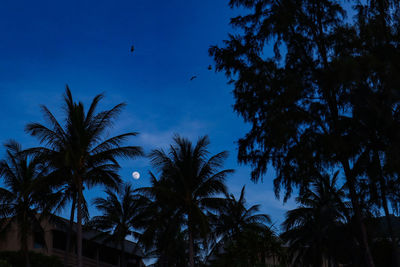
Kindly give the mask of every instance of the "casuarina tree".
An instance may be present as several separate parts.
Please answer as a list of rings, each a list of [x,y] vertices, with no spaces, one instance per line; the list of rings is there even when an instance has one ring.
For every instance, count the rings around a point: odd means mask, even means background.
[[[278,196],[281,189],[285,189],[285,201],[296,187],[301,191],[308,188],[310,180],[318,179],[319,173],[339,170],[348,191],[358,228],[357,236],[364,255],[364,266],[374,266],[368,242],[362,209],[363,200],[358,191],[359,178],[372,175],[365,170],[371,162],[374,153],[380,154],[379,161],[389,163],[391,172],[399,173],[394,163],[400,156],[391,148],[398,143],[399,115],[399,43],[399,7],[397,1],[360,1],[351,6],[352,2],[328,0],[230,0],[230,7],[239,7],[244,14],[231,19],[235,31],[222,46],[210,47],[210,53],[215,59],[217,71],[224,71],[234,86],[235,110],[252,126],[249,132],[239,140],[239,161],[253,165],[252,179],[259,180],[271,164],[276,170],[275,187]],[[379,195],[384,206],[387,201],[387,182],[383,178],[375,177],[381,185]],[[371,113],[374,120],[369,120]]]

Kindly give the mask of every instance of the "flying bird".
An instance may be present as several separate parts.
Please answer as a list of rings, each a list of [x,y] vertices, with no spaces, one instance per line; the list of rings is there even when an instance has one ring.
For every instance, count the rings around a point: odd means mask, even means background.
[[[190,82],[191,81],[197,78],[197,76],[193,76],[190,78]]]
[[[133,45],[132,44],[130,51],[133,52],[134,52],[134,48],[135,49]]]
[[[212,70],[212,66],[210,64],[208,67],[208,70]]]

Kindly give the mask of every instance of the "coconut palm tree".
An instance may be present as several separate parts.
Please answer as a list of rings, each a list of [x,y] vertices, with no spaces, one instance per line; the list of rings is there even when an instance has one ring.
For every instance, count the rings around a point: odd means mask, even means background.
[[[113,242],[121,248],[121,259],[120,266],[125,267],[127,263],[125,257],[125,239],[129,236],[139,237],[134,228],[139,227],[141,218],[142,210],[144,208],[143,201],[139,195],[135,195],[130,184],[125,184],[119,198],[118,194],[109,189],[105,189],[106,198],[99,197],[94,199],[93,203],[101,213],[101,215],[93,217],[88,226],[103,232],[98,237],[102,238],[106,242]]]
[[[234,238],[242,232],[247,229],[251,229],[264,228],[267,224],[271,222],[270,217],[266,214],[261,214],[257,213],[260,207],[259,205],[254,205],[248,208],[246,207],[247,205],[245,197],[245,187],[242,187],[240,195],[237,200],[233,194],[226,194],[226,198],[224,202],[218,209],[219,213],[217,215],[217,222],[214,230],[225,238]]]
[[[156,258],[155,266],[163,267],[174,266],[187,266],[186,245],[182,228],[183,217],[162,195],[164,180],[157,180],[155,176],[150,172],[150,187],[142,187],[135,190],[140,195],[143,200],[144,206],[142,213],[141,227],[143,230],[139,237],[138,242],[143,248],[146,253],[146,257],[151,258]]]
[[[67,85],[64,98],[65,104],[64,108],[65,114],[63,126],[45,105],[41,107],[48,126],[37,123],[27,124],[26,131],[37,138],[45,146],[29,150],[31,153],[40,154],[42,158],[52,166],[53,186],[58,187],[64,186],[73,193],[72,197],[76,197],[75,206],[77,217],[77,245],[78,267],[82,267],[82,219],[85,213],[84,206],[85,201],[83,193],[84,187],[89,188],[96,185],[104,185],[108,187],[117,188],[121,180],[117,172],[120,166],[116,160],[117,157],[133,158],[142,155],[142,149],[137,146],[123,146],[126,139],[138,133],[131,132],[111,137],[107,137],[108,132],[121,110],[125,105],[121,103],[108,110],[95,113],[99,102],[103,98],[102,94],[95,96],[86,112],[82,102],[75,102]]]
[[[217,194],[226,192],[225,180],[227,175],[233,172],[231,169],[221,170],[223,163],[227,156],[227,152],[221,152],[210,157],[207,148],[209,144],[208,136],[200,137],[194,146],[188,139],[176,135],[167,153],[163,150],[155,150],[151,152],[150,157],[152,165],[160,174],[160,178],[155,188],[145,189],[141,190],[142,193],[146,193],[156,199],[156,203],[168,203],[166,209],[179,225],[185,227],[185,232],[187,237],[189,250],[189,261],[188,266],[194,267],[195,255],[195,234],[204,239],[210,230],[207,213],[207,209],[216,209],[218,202]]]
[[[282,252],[280,248],[280,243],[274,234],[266,228],[256,231],[247,229],[242,232],[234,239],[223,242],[223,246],[219,247],[216,251],[209,256],[206,262],[205,266],[220,267],[255,267],[278,266],[277,264],[283,264],[281,266],[285,266],[281,256],[280,255]]]
[[[67,228],[66,248],[64,258],[64,265],[67,266],[69,254],[72,250],[71,241],[73,225],[75,217],[76,205],[78,191],[74,184],[71,178],[67,183],[63,185],[59,191],[62,192],[60,199],[55,210],[57,212],[63,209],[71,202],[70,213],[70,217],[69,224]],[[83,198],[82,210],[84,221],[89,221],[89,213],[86,200]],[[59,185],[51,182],[53,178],[57,179],[57,177],[53,177],[53,175],[51,175],[46,178],[52,186],[52,187],[59,188]]]
[[[271,221],[268,215],[259,213],[259,205],[255,205],[247,207],[245,196],[245,187],[243,187],[237,200],[233,194],[226,194],[226,197],[218,209],[218,212],[212,216],[213,226],[214,243],[210,252],[206,260],[212,266],[254,266],[258,264],[265,264],[266,257],[279,257],[281,245],[274,233],[268,225]]]
[[[338,251],[354,244],[351,238],[351,232],[349,228],[349,219],[348,214],[350,213],[344,200],[345,197],[343,188],[337,188],[337,172],[332,178],[325,174],[311,184],[310,188],[306,189],[296,200],[300,205],[298,208],[288,211],[283,226],[285,230],[281,237],[289,243],[289,251],[292,257],[292,263],[296,265],[307,266],[322,266],[324,261],[328,261],[329,266],[337,266],[342,255],[338,255]],[[347,239],[344,243],[343,239]]]
[[[143,231],[139,238],[139,242],[147,253],[146,257],[153,258],[158,258],[154,266],[163,267],[174,266],[179,267],[183,267],[187,266],[187,240],[185,240],[185,233],[182,227],[184,220],[184,215],[176,209],[174,205],[170,205],[170,202],[165,197],[164,189],[167,186],[164,179],[158,180],[150,171],[150,186],[139,188],[136,190],[146,201],[145,208],[142,213],[143,223]]]
[[[21,246],[20,248],[25,258],[26,266],[30,266],[28,250],[28,243],[29,237],[35,233],[44,234],[43,229],[40,222],[46,215],[59,196],[51,191],[42,181],[47,172],[46,166],[44,166],[37,156],[31,157],[23,153],[20,144],[14,141],[11,141],[5,144],[6,150],[6,159],[0,161],[0,176],[3,178],[4,188],[0,188],[0,234],[5,235],[9,232],[10,228],[14,223],[16,225]]]

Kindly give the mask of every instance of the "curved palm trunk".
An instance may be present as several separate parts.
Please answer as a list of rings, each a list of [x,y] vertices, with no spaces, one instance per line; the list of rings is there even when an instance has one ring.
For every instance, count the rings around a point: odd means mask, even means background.
[[[68,259],[70,251],[71,242],[71,238],[73,225],[75,214],[76,203],[76,199],[74,196],[73,201],[71,207],[70,217],[69,224],[67,231],[66,249],[65,251],[64,262],[64,266],[67,266],[68,264]]]
[[[356,191],[355,186],[355,180],[352,174],[349,163],[345,160],[342,164],[345,174],[350,194],[350,197],[355,216],[356,222],[359,228],[361,249],[363,250],[364,254],[364,262],[366,267],[375,267],[373,259],[372,254],[369,247],[365,225],[362,218],[363,218]]]
[[[78,267],[82,267],[82,219],[82,202],[83,202],[82,198],[83,194],[82,185],[82,179],[78,178],[78,187],[77,216],[77,261],[78,259],[77,265]]]

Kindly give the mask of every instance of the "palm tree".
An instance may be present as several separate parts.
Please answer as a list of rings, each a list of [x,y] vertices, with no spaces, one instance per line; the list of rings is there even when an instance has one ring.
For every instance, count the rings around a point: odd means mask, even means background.
[[[65,123],[63,127],[45,105],[41,107],[48,126],[37,123],[27,124],[26,131],[39,139],[44,146],[30,150],[31,153],[40,154],[42,158],[52,166],[53,172],[50,176],[54,178],[52,184],[56,187],[65,186],[71,193],[75,206],[77,217],[77,245],[78,267],[82,267],[82,219],[85,213],[84,206],[85,200],[83,194],[84,187],[89,188],[95,185],[104,185],[108,187],[117,188],[121,180],[117,172],[120,166],[116,160],[117,157],[133,158],[142,155],[142,149],[137,146],[122,146],[126,139],[138,133],[132,132],[106,138],[107,133],[124,106],[123,102],[110,109],[96,113],[97,106],[103,95],[97,95],[92,101],[86,113],[83,103],[74,102],[71,92],[67,86],[64,98]],[[71,210],[71,222],[73,219],[73,214]]]
[[[151,195],[156,199],[156,203],[168,203],[168,210],[172,218],[176,218],[176,222],[185,227],[188,239],[189,255],[189,262],[188,266],[194,267],[194,261],[195,257],[194,248],[194,234],[198,233],[200,237],[205,238],[209,230],[209,225],[206,210],[216,208],[218,201],[217,194],[226,192],[225,180],[227,175],[233,172],[231,169],[221,170],[223,163],[227,156],[227,152],[221,152],[210,157],[207,148],[209,144],[209,140],[207,136],[199,138],[195,146],[187,139],[176,136],[173,138],[174,142],[170,147],[169,151],[157,150],[152,151],[150,155],[152,166],[159,171],[161,178],[156,184],[155,188],[141,190],[141,192]]]
[[[135,191],[139,193],[146,202],[142,215],[143,221],[143,233],[140,235],[138,243],[141,244],[146,252],[146,256],[150,258],[158,258],[154,266],[163,267],[173,266],[178,267],[183,267],[187,266],[187,243],[185,240],[185,233],[182,227],[184,219],[182,213],[176,209],[174,205],[170,205],[169,201],[165,197],[164,190],[167,186],[164,179],[158,180],[150,171],[150,180],[151,186],[139,188]]]
[[[42,182],[43,178],[46,174],[47,170],[37,156],[30,157],[23,153],[20,144],[14,141],[10,141],[5,145],[7,156],[5,160],[0,161],[0,174],[3,179],[5,188],[0,188],[0,232],[3,236],[8,233],[13,224],[16,224],[21,247],[20,248],[25,258],[26,266],[30,266],[28,250],[28,238],[35,233],[39,233],[43,235],[44,232],[40,222],[47,213],[57,199],[57,195],[52,193],[50,189]]]
[[[253,266],[257,264],[265,264],[266,256],[275,257],[279,255],[281,246],[277,238],[271,229],[267,224],[272,223],[268,215],[258,213],[259,209],[259,205],[255,205],[247,207],[245,196],[245,187],[243,187],[237,200],[233,194],[226,194],[226,199],[221,203],[217,214],[213,215],[213,224],[214,243],[210,253],[206,262],[212,263],[212,266]]]
[[[64,179],[68,181],[59,190],[62,194],[55,210],[56,212],[61,210],[66,207],[69,202],[72,202],[70,210],[70,217],[69,224],[67,229],[66,248],[64,258],[64,265],[67,266],[69,254],[72,248],[71,245],[71,238],[74,220],[75,218],[76,205],[78,190],[74,184],[72,179]],[[89,213],[86,201],[87,200],[83,199],[82,210],[84,221],[89,221]],[[52,175],[48,176],[49,183],[52,184],[52,178],[58,179],[55,177],[53,172]],[[57,188],[61,185],[53,183],[53,187]]]
[[[251,229],[264,228],[266,224],[271,222],[270,217],[265,214],[261,214],[257,213],[259,210],[260,205],[254,205],[248,208],[246,207],[247,205],[245,197],[245,188],[243,186],[238,200],[233,194],[226,194],[226,199],[219,209],[219,213],[217,216],[217,223],[215,229],[216,233],[220,234],[225,238],[229,239],[233,239],[242,232],[247,229]]]
[[[126,184],[123,189],[119,198],[116,192],[106,189],[106,198],[94,198],[93,203],[102,214],[98,216],[93,217],[89,224],[89,226],[101,231],[103,232],[99,237],[103,237],[105,242],[113,242],[121,247],[121,258],[120,267],[126,267],[125,250],[125,237],[132,236],[138,237],[138,233],[135,232],[135,228],[140,224],[140,219],[144,205],[139,195],[134,195],[131,185]]]
[[[392,266],[399,267],[400,265],[400,260],[398,250],[398,244],[392,220],[392,213],[391,215],[389,209],[391,206],[393,211],[395,211],[398,205],[397,199],[393,199],[393,193],[397,191],[395,176],[391,171],[392,166],[385,166],[390,164],[391,159],[386,158],[385,160],[381,160],[381,153],[378,151],[369,152],[370,156],[365,165],[365,170],[366,174],[369,179],[368,188],[369,186],[369,199],[376,205],[379,210],[383,210],[384,212],[387,228],[388,235],[391,241],[392,261],[393,261]]]
[[[346,224],[350,221],[347,205],[343,201],[345,197],[343,187],[338,189],[336,185],[337,181],[337,172],[331,179],[329,175],[324,175],[312,183],[310,188],[306,189],[296,200],[300,205],[298,208],[288,211],[285,220],[283,224],[285,231],[282,235],[283,239],[289,243],[289,251],[292,257],[292,263],[296,265],[307,266],[322,266],[324,261],[328,261],[329,266],[337,266],[342,255],[338,255],[338,251],[354,244],[352,239],[347,238],[352,235]]]

